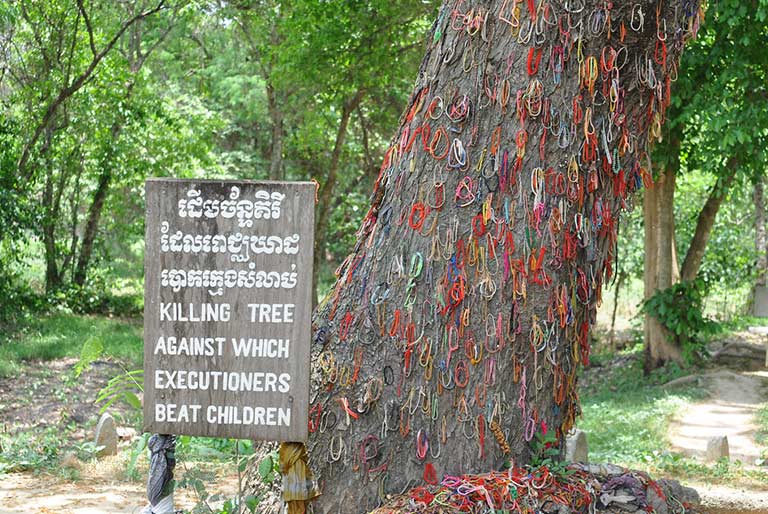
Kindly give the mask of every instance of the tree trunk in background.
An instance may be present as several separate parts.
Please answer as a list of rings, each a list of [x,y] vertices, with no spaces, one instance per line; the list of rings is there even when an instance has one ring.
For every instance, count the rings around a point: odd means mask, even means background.
[[[60,287],[61,283],[61,277],[58,268],[55,233],[57,218],[54,211],[54,189],[52,171],[50,168],[46,170],[45,185],[43,193],[43,211],[42,228],[46,267],[45,282],[45,289],[47,293],[51,293]]]
[[[738,164],[737,159],[731,158],[728,162],[726,176],[719,179],[710,194],[698,217],[694,235],[685,257],[681,272],[682,281],[691,281],[695,279],[699,272],[708,241],[719,210],[736,175]]]
[[[283,163],[284,118],[282,109],[279,104],[276,91],[269,83],[266,88],[268,103],[268,110],[272,127],[271,128],[270,159],[269,180],[278,180],[282,179]]]
[[[658,221],[657,226],[659,242],[657,250],[657,289],[662,290],[669,288],[674,282],[674,277],[679,274],[676,269],[674,227],[674,199],[676,183],[676,175],[675,170],[668,170],[661,177],[657,185],[659,189],[657,211]]]
[[[100,218],[109,190],[112,178],[111,159],[105,159],[101,161],[101,171],[97,187],[94,193],[92,202],[89,208],[88,215],[80,247],[80,253],[78,257],[77,264],[73,278],[73,283],[79,286],[83,286],[85,282],[92,255],[93,247],[98,229]],[[114,152],[109,152],[110,157]]]
[[[113,163],[116,153],[117,144],[127,120],[126,111],[136,85],[138,74],[154,50],[163,42],[170,32],[174,24],[169,24],[154,43],[150,45],[146,52],[142,53],[142,31],[141,22],[134,25],[130,31],[130,43],[127,58],[132,79],[126,86],[122,107],[117,118],[110,128],[110,137],[111,145],[105,148],[99,162],[100,173],[98,183],[90,207],[80,246],[80,252],[73,278],[73,283],[80,286],[84,285],[90,264],[101,215],[114,177]]]
[[[323,183],[319,189],[315,228],[315,243],[313,276],[314,306],[318,305],[318,279],[321,267],[326,255],[325,249],[327,241],[327,233],[340,161],[347,134],[347,129],[351,115],[358,107],[364,96],[364,91],[358,90],[353,97],[346,101],[343,105],[329,167]]]
[[[367,512],[388,495],[450,475],[498,469],[509,458],[520,464],[530,461],[533,433],[552,430],[562,439],[579,412],[575,370],[589,359],[588,339],[603,281],[611,277],[617,227],[625,199],[643,183],[650,127],[658,128],[669,100],[667,87],[648,87],[649,76],[664,85],[677,64],[685,36],[697,26],[697,2],[668,1],[613,4],[592,0],[570,8],[558,1],[476,0],[444,4],[435,23],[411,100],[387,152],[353,251],[340,267],[336,286],[315,312],[309,455],[323,493],[314,506],[314,513]],[[322,241],[335,179],[335,165],[320,192],[318,234]],[[337,137],[336,155],[344,139]]]
[[[657,292],[668,288],[680,280],[676,260],[674,222],[674,196],[676,181],[676,175],[670,166],[659,178],[652,188],[646,190],[644,194],[644,252],[645,258],[644,281],[644,299],[647,300]],[[645,314],[644,339],[645,355],[644,370],[646,374],[667,362],[672,361],[683,364],[681,349],[670,340],[667,329],[655,317]]]
[[[755,208],[755,249],[757,257],[755,268],[756,275],[755,286],[762,287],[766,285],[766,273],[768,270],[768,248],[766,244],[765,202],[764,193],[764,178],[762,176],[755,182],[753,195]]]
[[[609,335],[609,346],[612,350],[616,350],[615,337],[615,326],[621,287],[628,274],[620,271],[615,284],[614,295],[614,301],[612,309],[610,330]]]

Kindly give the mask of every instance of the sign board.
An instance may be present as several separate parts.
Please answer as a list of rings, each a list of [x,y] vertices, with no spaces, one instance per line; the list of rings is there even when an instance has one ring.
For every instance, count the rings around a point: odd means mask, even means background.
[[[308,182],[209,181],[164,179],[151,179],[146,182],[146,228],[144,338],[144,430],[148,432],[280,441],[306,441],[308,432],[309,375],[315,184]]]

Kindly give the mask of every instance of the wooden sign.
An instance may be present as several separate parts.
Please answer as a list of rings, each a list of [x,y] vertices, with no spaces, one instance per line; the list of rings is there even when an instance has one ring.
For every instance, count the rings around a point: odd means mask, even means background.
[[[146,223],[144,341],[144,430],[148,432],[280,441],[306,441],[308,434],[309,372],[315,185],[309,182],[205,181],[162,179],[151,179],[146,182]]]

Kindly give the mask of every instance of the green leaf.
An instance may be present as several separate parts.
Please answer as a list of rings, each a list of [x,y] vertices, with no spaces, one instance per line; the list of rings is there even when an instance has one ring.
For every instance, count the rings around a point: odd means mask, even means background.
[[[132,407],[136,409],[142,409],[141,401],[135,393],[129,391],[125,391],[123,395],[124,400]]]
[[[258,470],[260,477],[264,480],[268,479],[267,478],[272,472],[274,464],[271,456],[268,456],[259,463]]]
[[[255,513],[257,508],[259,504],[259,498],[253,495],[249,495],[244,498],[245,505],[251,513]]]
[[[75,376],[78,377],[86,370],[90,367],[92,363],[99,359],[104,350],[104,346],[100,337],[92,336],[86,340],[81,349],[80,358],[74,369],[75,371]]]

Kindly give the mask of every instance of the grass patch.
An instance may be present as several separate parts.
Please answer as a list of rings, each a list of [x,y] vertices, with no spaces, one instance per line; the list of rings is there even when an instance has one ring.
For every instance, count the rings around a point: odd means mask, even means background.
[[[69,451],[81,462],[88,462],[93,460],[96,456],[98,448],[92,441],[85,441],[74,443],[68,442],[69,437],[76,427],[71,425],[66,427],[49,427],[43,430],[33,430],[21,432],[11,435],[0,434],[0,477],[3,473],[33,471],[38,472],[42,471],[55,473],[68,479],[77,479],[75,470],[60,466],[60,457]]]
[[[0,345],[0,377],[14,376],[19,373],[23,362],[33,360],[52,360],[67,357],[79,357],[84,343],[90,338],[99,338],[104,348],[103,355],[123,361],[130,368],[139,367],[142,361],[143,347],[142,329],[140,325],[102,317],[71,314],[62,312],[43,316],[33,319],[18,333]]]
[[[661,385],[676,377],[687,374],[675,366],[664,367],[648,377],[643,376],[640,349],[634,348],[625,355],[629,362],[619,367],[607,366],[599,370],[592,370],[587,384],[582,393],[582,403],[583,415],[577,426],[589,433],[590,459],[596,462],[609,462],[627,465],[646,461],[669,447],[666,433],[673,414],[701,396],[694,389],[685,389],[668,392]]]
[[[761,448],[761,454],[760,458],[765,466],[768,461],[768,403],[764,403],[758,411],[757,418],[758,430],[755,437],[757,443]]]
[[[646,471],[654,475],[671,475],[678,479],[696,479],[729,484],[768,483],[768,473],[760,470],[745,470],[740,462],[724,460],[713,464],[704,464],[671,451],[667,434],[670,422],[675,414],[703,397],[703,393],[693,387],[668,390],[661,386],[672,379],[700,371],[696,369],[683,370],[671,364],[645,377],[642,370],[642,346],[637,346],[619,357],[626,360],[625,365],[616,366],[616,360],[611,364],[605,355],[601,360],[602,367],[585,371],[581,396],[583,413],[576,426],[588,433],[590,461],[601,463],[607,462]],[[757,438],[761,445],[768,445],[768,403],[760,411],[759,418],[762,429]]]
[[[768,326],[768,318],[744,315],[733,318],[722,323],[722,326],[726,334],[748,330],[749,327],[755,327]]]

